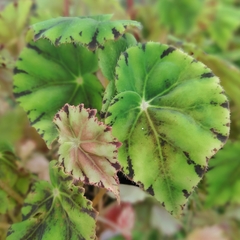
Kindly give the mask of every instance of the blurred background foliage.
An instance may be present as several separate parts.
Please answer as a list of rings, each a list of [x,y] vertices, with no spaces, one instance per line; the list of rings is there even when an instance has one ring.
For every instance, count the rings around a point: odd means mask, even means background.
[[[102,191],[92,187],[87,187],[86,195],[91,199],[101,197],[95,207],[100,213],[98,220],[98,238],[103,240],[112,239],[148,239],[152,240],[167,239],[208,240],[240,240],[240,234],[240,0],[100,0],[60,0],[56,1],[42,0],[0,0],[0,202],[6,206],[0,206],[0,239],[5,239],[6,232],[10,224],[21,220],[20,211],[22,201],[31,183],[37,179],[43,179],[48,180],[48,163],[56,154],[55,148],[48,150],[44,142],[34,128],[30,127],[25,112],[16,104],[12,91],[12,80],[14,65],[19,53],[25,45],[25,37],[29,26],[34,23],[59,16],[76,16],[114,13],[114,19],[132,19],[141,22],[143,26],[142,31],[134,30],[134,34],[137,40],[142,42],[153,41],[170,44],[179,48],[206,64],[220,79],[230,101],[231,117],[231,129],[230,138],[226,146],[209,161],[209,170],[191,198],[182,218],[178,220],[173,219],[156,201],[135,187],[121,184],[121,192],[122,202],[119,207],[107,194],[103,196]],[[8,176],[1,170],[11,169]],[[16,184],[18,178],[23,179],[21,185]],[[4,188],[8,183],[8,189]]]

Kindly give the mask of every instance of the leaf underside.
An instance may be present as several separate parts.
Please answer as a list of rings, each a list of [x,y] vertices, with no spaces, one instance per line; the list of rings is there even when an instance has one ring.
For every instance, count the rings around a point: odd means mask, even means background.
[[[112,126],[113,134],[124,144],[119,150],[118,158],[123,168],[124,173],[140,185],[148,192],[157,198],[167,210],[175,216],[179,217],[189,196],[201,179],[207,168],[208,161],[224,144],[228,138],[230,121],[229,116],[228,101],[222,88],[219,84],[219,80],[206,66],[184,53],[172,47],[151,42],[130,48],[120,56],[116,69],[116,78],[115,82],[117,94],[111,101],[106,117],[105,123]]]
[[[59,152],[59,161],[64,167],[65,173],[70,173],[75,178],[80,180],[86,184],[90,184],[105,188],[111,191],[119,198],[119,191],[118,186],[119,182],[116,173],[121,168],[117,160],[117,149],[122,145],[112,136],[111,127],[105,125],[96,118],[96,109],[85,109],[83,104],[76,106],[69,106],[67,103],[55,116],[54,120],[59,132],[59,141],[60,145]]]
[[[22,209],[23,221],[12,225],[8,232],[7,240],[28,240],[43,239],[47,240],[56,239],[60,240],[71,239],[75,240],[82,239],[82,240],[95,239],[95,220],[97,213],[92,207],[90,202],[83,196],[84,192],[84,189],[73,185],[71,176],[64,174],[62,167],[56,166],[56,161],[52,161],[50,164],[50,173],[51,183],[44,181],[40,181],[35,184],[27,198]]]
[[[119,38],[126,30],[127,26],[134,26],[140,28],[141,26],[139,22],[129,20],[125,20],[109,21],[112,15],[101,15],[103,16],[83,17],[61,17],[37,23],[32,26],[35,41],[41,38],[45,38],[51,41],[55,45],[59,45],[65,43],[80,43],[88,47],[92,51],[99,47],[103,46],[105,41],[109,40],[113,40]]]
[[[102,94],[104,89],[100,82],[94,74],[98,68],[98,63],[96,54],[83,47],[72,44],[67,44],[56,47],[51,44],[48,40],[42,39],[36,42],[30,42],[21,53],[14,70],[14,93],[17,100],[27,113],[30,121],[49,146],[57,136],[57,131],[52,122],[54,116],[61,107],[66,103],[77,105],[84,102],[86,107],[101,109]]]

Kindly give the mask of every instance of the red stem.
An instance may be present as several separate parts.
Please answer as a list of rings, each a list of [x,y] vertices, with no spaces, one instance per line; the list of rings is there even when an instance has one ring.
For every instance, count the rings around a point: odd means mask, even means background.
[[[70,0],[64,0],[64,16],[69,16],[69,10]]]
[[[134,0],[126,0],[127,3],[127,7],[128,11],[132,11],[130,10],[132,9],[134,4]]]

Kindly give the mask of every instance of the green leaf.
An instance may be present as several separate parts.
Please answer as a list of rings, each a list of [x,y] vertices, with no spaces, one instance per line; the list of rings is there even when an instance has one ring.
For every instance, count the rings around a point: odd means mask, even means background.
[[[117,160],[117,148],[122,145],[111,135],[111,127],[105,125],[101,122],[99,122],[95,116],[96,114],[96,109],[84,109],[83,103],[78,106],[69,106],[67,103],[55,116],[54,121],[59,131],[59,141],[60,145],[59,152],[60,155],[59,160],[64,167],[65,171],[86,184],[96,185],[96,186],[105,188],[113,192],[119,198],[119,190],[118,186],[119,182],[116,172],[121,168]]]
[[[207,183],[207,190],[208,192],[206,201],[206,205],[209,207],[219,205],[223,205],[229,203],[235,203],[240,204],[240,158],[239,160],[240,153],[240,141],[234,142],[228,142],[224,148],[216,154],[216,155],[209,163],[210,168],[206,175]]]
[[[128,34],[125,34],[119,39],[117,41],[113,40],[109,41],[104,44],[104,47],[99,49],[98,51],[99,61],[99,65],[101,69],[104,76],[110,81],[114,80],[115,78],[115,67],[117,63],[117,61],[121,53],[125,51],[128,47],[135,45],[137,44],[136,40],[133,35],[126,33]]]
[[[133,36],[133,35],[126,33],[118,40],[117,41],[113,40],[109,41],[104,44],[104,47],[98,50],[99,62],[99,64],[104,76],[110,81],[107,87],[106,87],[102,103],[101,116],[102,119],[104,119],[108,108],[110,103],[112,99],[116,93],[115,88],[115,84],[113,80],[115,79],[115,69],[116,65],[121,53],[125,51],[128,47],[135,45],[137,44],[136,40]]]
[[[8,4],[2,12],[0,12],[0,43],[3,43],[8,45],[11,44],[11,40],[15,40],[15,38],[22,34],[23,29],[27,26],[28,18],[31,11],[31,8],[33,4],[33,0],[19,0],[19,1],[12,3]]]
[[[8,50],[3,48],[4,49],[0,49],[0,71],[3,67],[3,69],[10,69],[12,70],[14,68],[15,62],[13,58]]]
[[[119,150],[118,157],[125,174],[139,184],[165,206],[167,210],[175,216],[179,216],[189,196],[201,179],[207,168],[208,161],[224,144],[228,137],[229,131],[229,116],[228,101],[219,83],[219,79],[204,65],[186,54],[172,47],[152,42],[130,48],[120,56],[116,69],[116,89],[118,93],[110,104],[105,123],[112,126],[113,134],[124,144]]]
[[[213,73],[217,75],[221,80],[221,84],[226,92],[226,96],[227,95],[231,101],[230,108],[231,106],[231,129],[230,138],[238,139],[239,129],[239,119],[240,97],[239,99],[240,91],[239,87],[240,83],[240,68],[227,61],[222,57],[210,54],[206,54],[203,50],[195,45],[195,44],[177,40],[172,38],[171,41],[176,46],[180,47],[186,52],[193,55],[195,59],[196,59],[202,62],[212,69]]]
[[[53,44],[58,45],[64,43],[80,43],[86,45],[90,50],[94,50],[98,47],[102,47],[105,41],[109,40],[113,40],[119,38],[126,30],[127,26],[135,26],[140,28],[141,24],[135,21],[127,20],[109,21],[112,15],[97,15],[99,16],[85,17],[61,17],[37,23],[32,26],[34,33],[34,40],[37,40],[41,38],[46,38],[50,40]]]
[[[208,23],[207,29],[212,39],[224,50],[229,46],[230,41],[233,37],[234,36],[234,32],[240,25],[239,17],[240,15],[240,10],[233,5],[235,4],[230,4],[222,3],[220,0],[217,4],[217,8],[212,10],[216,10],[215,14],[213,14],[213,19],[214,19],[209,25]]]
[[[28,121],[25,113],[22,108],[17,105],[11,109],[6,110],[3,105],[7,103],[3,101],[0,101],[0,105],[2,109],[3,113],[3,115],[1,115],[1,110],[0,113],[0,141],[7,142],[13,144],[14,144],[18,141],[23,137],[26,126],[28,126]]]
[[[103,98],[102,105],[101,114],[100,112],[101,119],[103,119],[107,117],[107,111],[112,99],[113,99],[114,95],[116,95],[115,83],[114,81],[110,81],[105,90]]]
[[[6,214],[9,210],[13,210],[16,206],[21,206],[23,199],[27,193],[30,183],[30,175],[22,167],[20,163],[17,159],[12,150],[6,143],[1,141],[0,144],[0,200],[1,198],[0,214]],[[18,183],[21,182],[21,184]]]
[[[84,192],[84,189],[73,185],[71,176],[64,174],[63,168],[56,165],[56,161],[52,161],[50,164],[50,171],[51,185],[49,182],[43,181],[36,182],[26,200],[22,209],[23,221],[19,223],[13,224],[9,230],[7,239],[10,240],[21,239],[28,240],[42,239],[47,240],[53,239],[64,240],[69,239],[73,240],[82,239],[95,239],[95,225],[96,211],[92,208],[91,203],[83,196]]]
[[[198,0],[194,1],[184,0],[171,1],[167,0],[160,0],[158,5],[160,21],[165,26],[171,31],[178,35],[185,35],[190,33],[197,20],[197,18],[201,10],[204,1]]]
[[[73,44],[65,44],[58,47],[53,46],[48,40],[41,39],[35,43],[31,41],[22,52],[14,70],[14,93],[17,100],[27,113],[31,123],[39,132],[49,146],[57,136],[57,131],[52,122],[54,116],[57,112],[65,103],[76,104],[84,102],[86,107],[101,109],[101,104],[103,87],[94,74],[98,68],[97,56],[92,52],[81,46],[77,46]]]

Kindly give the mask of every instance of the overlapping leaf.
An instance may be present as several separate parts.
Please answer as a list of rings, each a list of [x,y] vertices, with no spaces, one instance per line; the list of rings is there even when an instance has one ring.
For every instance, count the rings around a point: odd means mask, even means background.
[[[101,117],[104,118],[110,103],[115,93],[115,83],[113,82],[115,78],[115,67],[119,58],[121,53],[123,52],[129,47],[136,45],[136,39],[130,34],[126,33],[119,39],[117,41],[113,40],[109,41],[104,44],[104,48],[98,50],[99,61],[99,65],[104,75],[110,82],[105,90],[105,91],[101,113]]]
[[[58,45],[64,43],[73,43],[71,42],[80,43],[86,45],[90,50],[94,50],[98,47],[102,47],[105,41],[117,39],[119,37],[125,32],[128,26],[133,26],[140,27],[140,23],[134,21],[128,20],[108,21],[113,15],[98,15],[100,16],[84,17],[61,17],[37,23],[32,26],[34,33],[34,39],[37,40],[41,38],[46,38],[50,40],[53,44]]]
[[[120,166],[117,160],[117,150],[121,143],[117,141],[117,139],[112,136],[111,127],[105,125],[97,120],[96,115],[96,109],[85,109],[83,104],[76,106],[69,106],[67,103],[55,116],[54,121],[59,131],[59,141],[60,145],[59,152],[60,155],[59,160],[63,165],[66,172],[71,173],[73,177],[83,181],[84,183],[96,185],[100,187],[103,187],[111,191],[119,198],[118,179],[116,173],[120,168]]]
[[[0,146],[0,197],[1,201],[0,210],[0,214],[4,214],[8,211],[14,209],[17,205],[20,206],[23,198],[26,194],[28,190],[30,182],[30,176],[20,165],[16,160],[16,157],[6,143],[3,143],[1,139]]]
[[[113,127],[113,134],[124,144],[119,150],[118,157],[125,173],[161,202],[172,215],[179,216],[189,196],[202,177],[207,168],[208,161],[224,144],[228,137],[229,131],[229,115],[228,102],[223,90],[219,84],[219,80],[206,66],[180,51],[168,46],[155,43],[149,43],[130,48],[120,56],[116,69],[116,89],[118,93],[110,104],[105,122]]]
[[[9,230],[7,240],[23,239],[26,240],[43,239],[47,240],[53,239],[63,240],[70,239],[74,240],[81,239],[95,239],[95,225],[96,211],[92,208],[91,203],[83,196],[84,192],[84,188],[77,187],[72,184],[72,177],[63,173],[62,167],[55,166],[56,161],[52,161],[50,164],[50,171],[51,185],[49,182],[43,181],[36,182],[27,198],[26,199],[22,211],[23,217],[23,221],[19,223],[13,224]]]
[[[210,162],[210,171],[206,174],[207,180],[207,188],[208,192],[206,201],[206,205],[210,207],[216,205],[222,205],[228,203],[240,203],[240,158],[239,160],[240,152],[240,141],[234,142],[228,142],[224,148],[219,152],[216,155]]]
[[[121,53],[125,51],[128,47],[135,45],[137,43],[136,40],[133,35],[126,33],[119,39],[117,41],[113,40],[109,41],[104,44],[104,48],[98,50],[99,62],[100,67],[105,77],[110,81],[114,80],[115,78],[115,67],[117,63],[119,57]]]
[[[77,104],[84,102],[86,107],[92,107],[100,110],[102,97],[103,87],[94,74],[98,67],[97,56],[92,52],[82,46],[77,46],[73,44],[65,44],[58,47],[53,46],[48,40],[42,39],[35,43],[31,41],[22,52],[14,70],[14,93],[17,100],[27,113],[31,123],[40,133],[48,145],[57,137],[57,131],[52,122],[52,120],[57,111],[66,103]]]

